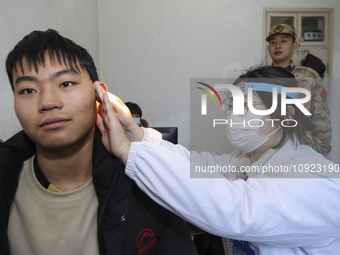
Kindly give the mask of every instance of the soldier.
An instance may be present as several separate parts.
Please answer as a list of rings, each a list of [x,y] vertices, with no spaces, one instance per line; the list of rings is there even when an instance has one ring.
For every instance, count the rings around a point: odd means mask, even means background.
[[[268,41],[268,50],[273,62],[272,61],[272,66],[282,67],[290,71],[296,78],[298,86],[307,89],[311,92],[311,100],[305,104],[306,109],[312,114],[311,119],[313,123],[314,127],[313,131],[308,131],[303,141],[303,143],[311,147],[325,156],[331,151],[331,126],[327,101],[327,93],[323,85],[321,78],[318,73],[309,67],[301,66],[295,66],[291,58],[292,54],[296,49],[298,45],[295,39],[295,28],[289,24],[279,24],[272,27],[266,40]]]

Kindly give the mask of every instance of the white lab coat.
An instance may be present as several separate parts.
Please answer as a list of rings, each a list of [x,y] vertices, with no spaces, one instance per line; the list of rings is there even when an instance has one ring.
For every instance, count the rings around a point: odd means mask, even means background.
[[[280,172],[271,174],[248,174],[249,178],[245,181],[241,179],[235,179],[235,174],[231,174],[231,179],[223,178],[190,178],[190,164],[199,165],[219,164],[224,165],[232,164],[237,165],[250,163],[249,159],[235,154],[216,156],[209,153],[191,153],[180,145],[173,145],[161,140],[160,134],[147,128],[143,142],[132,142],[126,167],[126,174],[135,181],[140,188],[159,204],[202,229],[215,235],[240,240],[250,241],[259,255],[298,254],[340,254],[340,178],[324,178],[330,173],[311,173],[306,170],[301,174]],[[289,140],[281,148],[266,154],[264,162],[259,161],[259,166],[294,166],[298,167],[302,164],[308,164],[311,172],[312,164],[318,165],[329,172],[330,166],[338,170],[338,166],[307,146],[297,144]],[[332,176],[339,176],[339,172]]]

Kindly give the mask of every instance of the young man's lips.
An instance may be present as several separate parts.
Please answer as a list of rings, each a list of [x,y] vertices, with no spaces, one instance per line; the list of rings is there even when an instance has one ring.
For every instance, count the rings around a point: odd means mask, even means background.
[[[58,117],[51,117],[53,118],[48,118],[44,120],[40,126],[41,128],[48,129],[60,127],[65,125],[69,120],[69,119],[62,118]]]

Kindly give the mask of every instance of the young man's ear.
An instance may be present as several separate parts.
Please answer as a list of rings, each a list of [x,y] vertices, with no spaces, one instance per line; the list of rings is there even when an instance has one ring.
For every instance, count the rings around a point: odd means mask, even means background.
[[[100,82],[100,85],[104,91],[108,92],[108,90],[106,84],[104,82]]]
[[[108,92],[108,90],[106,84],[103,82],[99,82],[99,83],[101,87],[104,91]],[[98,110],[100,105],[98,98],[96,96],[96,102]]]

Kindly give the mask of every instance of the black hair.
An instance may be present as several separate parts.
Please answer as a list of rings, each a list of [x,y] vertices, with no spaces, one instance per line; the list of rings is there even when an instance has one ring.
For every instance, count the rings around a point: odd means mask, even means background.
[[[125,104],[129,109],[131,113],[132,114],[136,114],[140,116],[141,118],[142,116],[142,111],[140,107],[135,103],[130,102],[126,102]]]
[[[24,37],[13,49],[8,55],[6,61],[6,70],[13,91],[14,90],[13,83],[13,70],[17,72],[17,67],[18,63],[23,73],[23,61],[27,61],[30,71],[33,66],[37,73],[38,71],[38,65],[45,63],[45,54],[47,53],[51,61],[58,61],[58,63],[74,68],[79,71],[79,66],[88,72],[90,78],[93,82],[98,80],[98,75],[96,67],[90,54],[82,47],[78,45],[73,41],[62,36],[56,31],[52,29],[49,29],[45,31],[34,31]]]
[[[248,82],[265,83],[279,85],[287,87],[297,87],[296,79],[292,73],[285,69],[280,67],[266,66],[262,66],[258,67],[253,67],[244,74],[240,76],[235,80],[234,85],[237,85],[242,82]],[[289,138],[294,139],[293,133],[297,138],[301,142],[307,130],[313,130],[313,124],[311,120],[305,115],[301,111],[296,105],[290,105],[294,108],[295,112],[294,116],[290,119],[296,120],[298,124],[294,127],[287,127],[281,126],[282,130],[282,137],[278,144],[277,144],[272,148],[278,148],[282,146]],[[272,107],[272,93],[268,92],[256,91],[256,93],[260,98],[264,104],[268,109]],[[282,98],[278,97],[278,102],[276,110],[270,115],[272,119],[279,119],[280,123],[288,117],[286,116],[281,116],[281,99]]]

